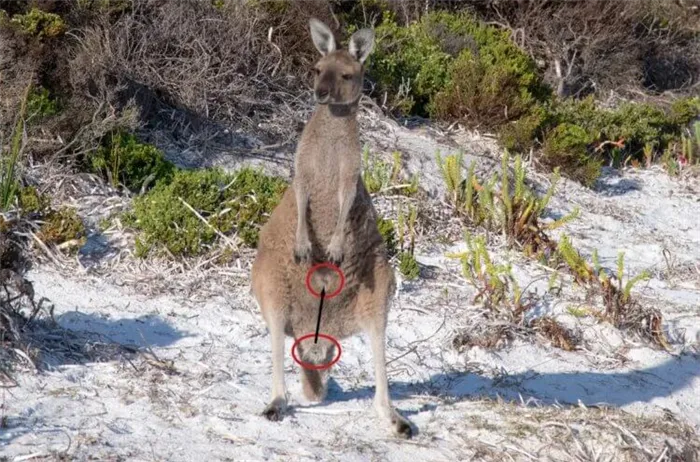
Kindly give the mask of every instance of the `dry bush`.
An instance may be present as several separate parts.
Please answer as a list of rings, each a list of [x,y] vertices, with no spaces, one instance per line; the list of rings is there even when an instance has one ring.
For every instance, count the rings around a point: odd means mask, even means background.
[[[663,0],[633,0],[621,2],[610,0],[595,1],[577,0],[562,2],[543,0],[505,2],[491,1],[469,2],[486,18],[503,27],[511,30],[513,39],[536,59],[544,69],[546,81],[555,88],[560,96],[579,95],[594,92],[601,94],[609,90],[622,90],[634,86],[654,90],[686,90],[697,84],[700,70],[700,36],[698,28],[700,21],[700,9],[689,2],[674,3]]]
[[[107,17],[79,32],[79,46],[70,64],[71,80],[75,92],[118,105],[133,99],[141,110],[141,118],[150,122],[161,116],[162,108],[176,108],[190,116],[191,122],[203,119],[255,129],[259,123],[275,114],[282,124],[279,128],[280,135],[295,130],[295,114],[310,102],[304,96],[306,73],[316,55],[308,37],[307,10],[318,9],[324,2],[285,2],[252,4],[230,1],[217,8],[209,2],[190,1],[168,2],[140,0],[133,2],[131,8],[116,19]],[[108,93],[116,93],[116,100]]]

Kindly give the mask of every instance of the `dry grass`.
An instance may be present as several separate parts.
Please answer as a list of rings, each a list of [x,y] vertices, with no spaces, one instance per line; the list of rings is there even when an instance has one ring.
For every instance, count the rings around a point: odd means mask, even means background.
[[[609,462],[617,461],[694,462],[700,454],[700,439],[692,427],[678,420],[669,413],[660,416],[638,417],[616,409],[600,407],[584,407],[541,406],[536,403],[505,403],[499,400],[490,401],[469,402],[470,410],[467,419],[477,430],[467,436],[462,436],[473,460],[493,461],[502,460]]]
[[[170,108],[178,108],[180,125],[201,125],[207,121],[230,123],[256,131],[259,123],[276,115],[284,115],[282,125],[278,126],[281,135],[295,132],[295,115],[305,103],[299,99],[306,67],[315,56],[311,54],[309,46],[295,44],[289,40],[304,21],[302,14],[279,22],[265,7],[255,8],[243,2],[225,2],[224,8],[216,8],[209,2],[185,2],[167,3],[148,1],[135,1],[133,8],[115,21],[105,18],[81,32],[76,53],[70,63],[72,84],[76,91],[95,88],[97,93],[107,94],[117,88],[112,104],[123,104],[132,97],[136,102],[143,120],[156,125],[172,115]]]

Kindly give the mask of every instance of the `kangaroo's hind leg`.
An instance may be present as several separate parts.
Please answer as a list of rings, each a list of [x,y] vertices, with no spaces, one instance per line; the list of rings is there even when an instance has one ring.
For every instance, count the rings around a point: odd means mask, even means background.
[[[271,276],[275,272],[266,272],[264,267],[266,262],[260,259],[260,254],[253,266],[252,291],[268,327],[271,340],[272,362],[272,381],[271,400],[262,413],[268,419],[274,421],[282,420],[287,404],[286,389],[284,377],[284,359],[285,331],[287,304],[283,293],[279,290]]]
[[[375,391],[374,406],[380,417],[386,419],[391,423],[394,433],[403,438],[411,438],[413,434],[411,423],[393,408],[390,400],[386,367],[386,356],[385,352],[388,311],[395,284],[393,274],[389,266],[379,263],[375,266],[374,285],[373,291],[367,287],[362,287],[358,294],[358,309],[362,310],[359,314],[364,329],[369,336],[372,350],[375,373]]]

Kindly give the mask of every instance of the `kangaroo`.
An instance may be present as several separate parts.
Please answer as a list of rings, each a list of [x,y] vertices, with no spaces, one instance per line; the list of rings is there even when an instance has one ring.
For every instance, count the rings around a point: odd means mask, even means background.
[[[389,395],[385,353],[385,336],[389,305],[396,287],[395,277],[388,260],[386,249],[376,224],[376,212],[361,178],[361,149],[356,115],[361,96],[365,61],[374,46],[374,31],[362,28],[351,36],[347,50],[337,49],[333,33],[324,23],[312,18],[309,24],[313,43],[322,56],[315,66],[314,93],[316,104],[313,114],[303,130],[295,155],[295,169],[292,184],[261,230],[257,255],[252,268],[251,290],[270,332],[272,356],[272,397],[262,414],[271,421],[282,420],[287,404],[284,374],[284,355],[285,335],[297,338],[315,332],[319,306],[318,293],[338,291],[338,295],[324,301],[319,332],[339,340],[366,331],[370,340],[374,364],[376,385],[374,407],[382,418],[391,423],[394,431],[401,437],[410,438],[413,432],[411,424],[392,407]],[[333,343],[324,339],[301,341],[297,348],[303,361],[328,364],[336,354]],[[323,401],[327,390],[327,372],[303,367],[301,377],[304,396],[311,401]],[[305,284],[307,274],[316,262],[332,261],[344,274],[345,284],[341,289],[339,277],[333,269],[323,268],[313,272],[309,282],[317,295],[310,293]]]

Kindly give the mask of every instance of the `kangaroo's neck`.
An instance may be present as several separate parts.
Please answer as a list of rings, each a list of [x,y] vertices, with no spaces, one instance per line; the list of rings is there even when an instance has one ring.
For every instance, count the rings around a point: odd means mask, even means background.
[[[311,119],[310,123],[312,123],[317,127],[323,127],[324,131],[338,135],[355,137],[359,136],[359,128],[357,122],[357,114],[358,104],[345,105],[317,104]]]

